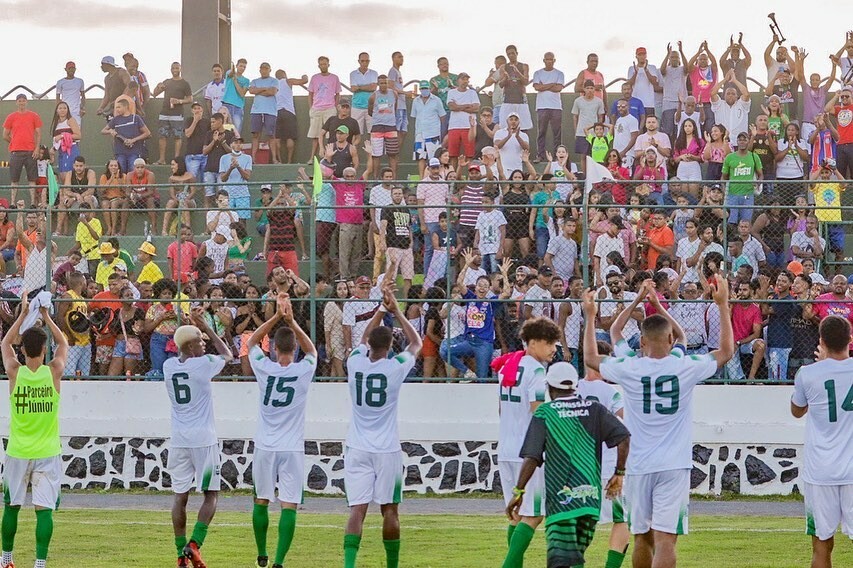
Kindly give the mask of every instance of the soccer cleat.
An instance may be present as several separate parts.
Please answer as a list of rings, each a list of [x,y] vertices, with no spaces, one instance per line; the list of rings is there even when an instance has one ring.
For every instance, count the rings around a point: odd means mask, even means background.
[[[273,563],[272,568],[283,568],[283,565],[279,564],[274,564]]]
[[[177,568],[188,568],[189,564],[186,558],[182,556],[182,557],[178,558],[177,561]]]
[[[195,541],[190,541],[183,549],[183,556],[190,561],[193,568],[208,568],[201,556],[199,548]]]
[[[258,556],[256,564],[256,568],[267,568],[269,565],[269,560],[267,556]]]

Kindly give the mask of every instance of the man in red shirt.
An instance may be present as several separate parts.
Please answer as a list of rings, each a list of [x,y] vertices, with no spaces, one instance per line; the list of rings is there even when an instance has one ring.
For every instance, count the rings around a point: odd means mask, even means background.
[[[5,118],[3,138],[9,145],[10,158],[9,165],[11,181],[11,202],[15,203],[17,199],[17,186],[23,169],[25,170],[30,189],[31,204],[35,205],[35,187],[37,179],[37,160],[39,156],[39,143],[41,136],[42,122],[38,114],[27,109],[27,96],[22,93],[17,95],[16,100],[17,110]]]
[[[120,309],[122,305],[119,299],[119,294],[123,285],[123,276],[117,273],[112,273],[108,279],[108,289],[101,292],[95,295],[89,305],[89,313],[91,315],[96,310],[103,308],[108,308],[113,311]],[[108,332],[101,334],[96,332],[95,375],[107,375],[108,369],[111,361],[116,338],[112,333]]]
[[[736,343],[736,353],[726,366],[729,379],[742,380],[744,375],[740,359],[741,354],[754,354],[748,378],[750,380],[754,380],[758,369],[764,357],[766,346],[762,337],[763,327],[761,310],[756,303],[745,303],[752,299],[754,291],[752,283],[740,282],[737,289],[737,299],[743,303],[733,303],[731,312],[733,331],[733,337]]]
[[[647,257],[647,269],[655,271],[658,257],[663,254],[669,255],[670,259],[674,259],[675,241],[673,232],[667,225],[667,217],[665,211],[657,211],[651,216],[652,226],[645,236],[638,239],[639,244],[646,245],[648,250]]]
[[[193,236],[191,227],[185,225],[181,225],[180,230],[179,241],[171,243],[167,249],[167,260],[170,274],[173,280],[186,283],[193,271],[193,267],[198,257],[198,248],[196,244],[191,241]]]
[[[836,153],[838,174],[845,179],[853,179],[853,87],[847,85],[834,95],[825,107],[826,111],[835,115],[837,119],[838,140]]]
[[[813,305],[813,313],[821,320],[831,315],[842,317],[853,323],[853,300],[846,295],[848,280],[842,273],[834,276],[830,283],[830,292],[818,296]],[[850,350],[853,350],[853,338],[851,338]]]

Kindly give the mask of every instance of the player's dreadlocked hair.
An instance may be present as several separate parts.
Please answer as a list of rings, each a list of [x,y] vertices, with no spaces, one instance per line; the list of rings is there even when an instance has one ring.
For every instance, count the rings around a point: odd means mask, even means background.
[[[553,321],[543,317],[528,319],[523,325],[519,335],[526,344],[533,340],[541,340],[551,343],[555,343],[560,340],[560,331],[558,326]]]

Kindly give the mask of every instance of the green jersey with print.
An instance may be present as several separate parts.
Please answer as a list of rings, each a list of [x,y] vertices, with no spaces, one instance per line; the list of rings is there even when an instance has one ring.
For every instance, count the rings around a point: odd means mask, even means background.
[[[733,181],[729,182],[728,193],[733,195],[748,196],[753,195],[755,190],[754,182],[757,173],[762,171],[762,167],[761,162],[758,156],[752,152],[748,151],[744,156],[737,152],[728,154],[724,160],[722,173],[728,175],[728,179]]]
[[[8,446],[6,450],[7,455],[15,458],[32,460],[52,457],[61,454],[61,447],[59,431],[59,393],[55,388],[50,366],[42,365],[35,371],[30,370],[28,366],[24,365],[19,368],[14,390],[10,393],[10,425]]]
[[[544,464],[546,503],[546,525],[564,520],[588,515],[598,519],[601,503],[601,454],[602,442],[613,448],[629,436],[629,432],[619,419],[598,402],[572,395],[540,405],[534,413],[520,455],[525,458],[531,458]]]
[[[445,111],[449,111],[447,100],[447,95],[449,90],[456,88],[458,81],[458,76],[449,72],[448,77],[443,77],[439,75],[432,77],[430,81],[436,88],[436,94],[443,104]]]
[[[590,155],[596,163],[604,163],[607,155],[612,145],[613,139],[613,135],[609,133],[602,137],[598,137],[591,133],[585,137],[590,145]]]

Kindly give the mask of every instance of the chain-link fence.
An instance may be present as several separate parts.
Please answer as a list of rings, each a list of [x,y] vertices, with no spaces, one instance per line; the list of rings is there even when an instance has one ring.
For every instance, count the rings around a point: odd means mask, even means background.
[[[32,325],[40,325],[36,306],[47,303],[72,345],[66,374],[83,378],[161,379],[163,362],[178,353],[171,335],[199,307],[211,330],[223,338],[238,359],[222,373],[237,380],[251,375],[246,344],[252,333],[275,314],[276,291],[286,290],[293,300],[296,321],[308,332],[320,351],[319,377],[338,380],[346,376],[346,360],[379,307],[382,281],[395,279],[402,310],[425,341],[411,380],[494,381],[490,365],[497,356],[523,348],[518,332],[526,319],[543,316],[556,321],[562,335],[555,358],[573,362],[583,374],[581,293],[590,286],[597,289],[596,337],[606,342],[615,316],[629,305],[643,280],[653,278],[661,305],[683,326],[689,353],[705,353],[719,345],[719,313],[710,300],[708,278],[722,272],[731,282],[734,330],[739,352],[714,380],[790,381],[797,368],[814,359],[819,319],[833,313],[853,318],[853,286],[849,295],[847,274],[853,267],[846,239],[850,215],[841,202],[845,184],[839,180],[786,181],[785,192],[767,182],[743,184],[615,179],[588,187],[554,162],[541,175],[528,163],[528,172],[464,163],[455,171],[448,167],[428,168],[423,179],[395,180],[389,170],[373,183],[343,171],[343,177],[315,185],[306,179],[271,186],[247,182],[238,192],[226,185],[180,184],[112,185],[61,188],[55,203],[29,209],[21,200],[0,213],[3,269],[0,323],[4,333],[14,320],[23,292],[31,297]],[[656,309],[643,301],[623,332],[631,348],[639,346],[639,323]],[[394,329],[394,350],[405,348],[404,336],[391,317],[383,322]],[[261,344],[266,352],[274,348],[268,338]]]

